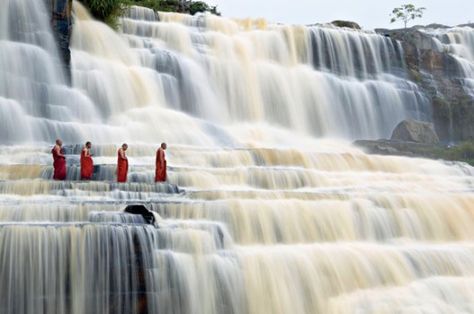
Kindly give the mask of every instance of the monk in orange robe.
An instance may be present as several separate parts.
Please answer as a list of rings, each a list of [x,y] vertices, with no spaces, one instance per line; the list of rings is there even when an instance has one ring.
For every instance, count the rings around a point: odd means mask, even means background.
[[[62,142],[60,139],[56,139],[56,144],[52,150],[53,161],[54,172],[53,179],[56,180],[65,180],[66,178],[66,160],[63,149],[62,148]]]
[[[155,182],[165,182],[167,179],[167,162],[165,156],[165,151],[167,147],[166,143],[162,143],[160,148],[157,150],[156,155],[156,165],[155,178]]]
[[[91,146],[91,142],[86,142],[86,143],[82,150],[81,155],[80,161],[81,169],[81,180],[91,180],[93,175],[94,169],[92,156],[90,152]]]
[[[126,155],[126,150],[128,149],[128,145],[127,144],[123,144],[121,148],[118,151],[117,175],[117,182],[122,183],[127,182],[128,166],[128,159]]]

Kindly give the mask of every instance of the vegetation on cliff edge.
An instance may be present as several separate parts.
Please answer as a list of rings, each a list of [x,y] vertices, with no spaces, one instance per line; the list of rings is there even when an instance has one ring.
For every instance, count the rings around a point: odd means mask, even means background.
[[[474,167],[474,141],[464,141],[453,145],[446,146],[442,145],[428,146],[421,146],[415,150],[411,151],[416,156],[425,157],[435,159],[441,159],[449,161],[458,161],[465,162]]]
[[[391,18],[390,23],[394,23],[398,21],[402,21],[404,23],[404,27],[407,28],[408,23],[418,18],[422,18],[425,10],[427,9],[423,7],[418,8],[414,6],[416,5],[410,4],[405,4],[401,6],[393,9],[392,13],[390,14]]]
[[[458,144],[459,145],[453,146],[445,149],[441,149],[438,151],[439,157],[446,160],[459,161],[463,161],[468,163],[474,167],[474,141],[466,141]]]
[[[154,10],[155,11],[176,12],[192,14],[193,15],[200,12],[209,12],[213,14],[220,15],[215,6],[211,6],[202,1],[165,0],[80,0],[90,11],[94,17],[105,22],[113,27],[116,26],[117,19],[128,6],[135,5],[146,7]]]

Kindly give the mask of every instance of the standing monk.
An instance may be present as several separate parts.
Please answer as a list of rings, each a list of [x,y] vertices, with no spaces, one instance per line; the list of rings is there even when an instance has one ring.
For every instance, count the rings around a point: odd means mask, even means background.
[[[155,182],[165,182],[167,179],[167,164],[165,156],[165,150],[167,149],[167,145],[166,143],[162,143],[160,148],[157,150],[156,155],[156,167],[155,178]]]
[[[53,179],[56,180],[65,180],[66,178],[66,160],[62,147],[63,142],[59,139],[56,139],[56,144],[52,150],[52,154],[54,162],[53,161],[54,172]]]
[[[94,171],[92,155],[90,153],[91,145],[92,147],[91,142],[88,141],[83,148],[81,154],[80,162],[81,168],[81,180],[91,180],[93,175],[93,169]]]
[[[121,148],[118,151],[117,175],[117,182],[122,183],[127,182],[128,164],[128,159],[126,155],[126,150],[128,149],[128,145],[127,144],[123,144]]]

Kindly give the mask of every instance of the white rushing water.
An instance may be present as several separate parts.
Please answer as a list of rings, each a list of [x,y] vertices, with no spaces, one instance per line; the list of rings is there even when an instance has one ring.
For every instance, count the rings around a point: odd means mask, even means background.
[[[415,84],[406,79],[401,45],[374,33],[320,26],[313,27],[270,25],[261,20],[236,21],[209,15],[191,16],[133,8],[122,18],[119,33],[92,19],[80,4],[75,4],[76,17],[72,42],[72,85],[66,85],[43,3],[32,0],[6,0],[0,6],[0,313],[174,313],[179,314],[260,313],[474,313],[474,169],[464,164],[411,158],[368,155],[347,143],[352,139],[386,137],[399,121],[409,117],[430,120],[430,108]],[[68,182],[52,182],[50,143],[59,136],[67,143]],[[85,140],[92,140],[97,182],[79,182],[78,155]],[[168,141],[169,184],[154,184],[154,155],[159,142]],[[114,184],[117,147],[124,141],[129,143],[130,174],[128,184]],[[144,219],[122,212],[126,204],[144,204],[161,216],[158,226],[146,225]],[[458,46],[472,53],[472,47],[461,41]]]
[[[459,77],[463,80],[465,89],[467,93],[474,97],[474,28],[466,26],[464,27],[457,27],[446,29],[439,29],[435,30],[429,29],[426,32],[435,36],[434,40],[441,51],[446,51],[452,55],[456,61],[458,66]]]

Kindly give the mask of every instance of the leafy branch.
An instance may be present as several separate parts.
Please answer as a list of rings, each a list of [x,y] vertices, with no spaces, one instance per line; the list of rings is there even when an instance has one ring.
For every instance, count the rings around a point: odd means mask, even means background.
[[[422,18],[425,10],[427,9],[423,7],[418,8],[414,6],[416,5],[410,4],[406,4],[399,7],[393,9],[391,15],[390,13],[391,18],[390,23],[394,23],[398,21],[402,21],[404,23],[404,27],[407,28],[408,23],[418,18]]]

